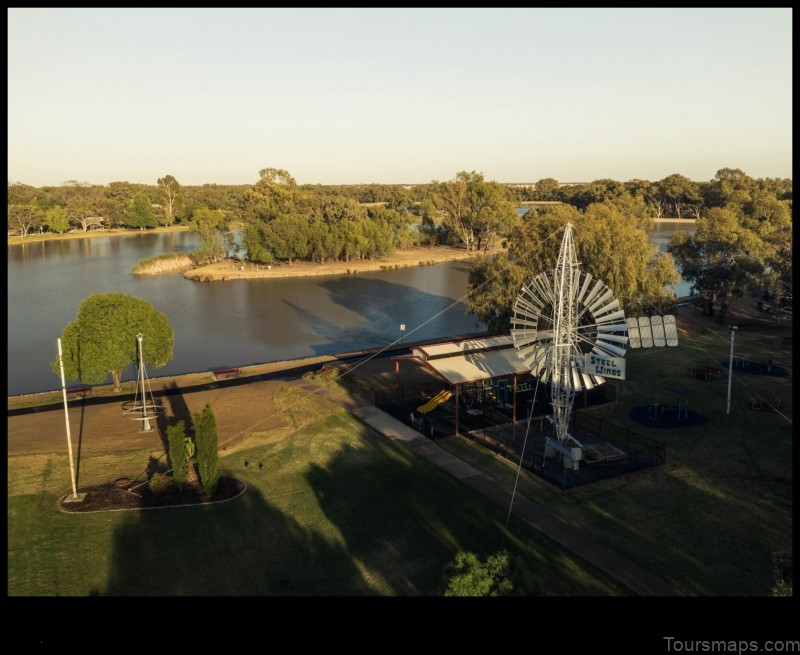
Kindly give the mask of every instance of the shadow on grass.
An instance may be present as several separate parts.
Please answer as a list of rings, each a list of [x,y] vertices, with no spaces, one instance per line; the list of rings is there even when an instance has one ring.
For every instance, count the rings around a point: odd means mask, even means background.
[[[107,589],[95,591],[92,595],[117,596],[298,596],[362,595],[371,593],[369,587],[345,547],[301,525],[265,500],[260,491],[251,485],[240,497],[222,504],[135,512],[114,534],[112,566]]]
[[[525,591],[529,595],[604,595],[625,593],[621,586],[616,587],[586,563],[575,566],[570,554],[514,517],[508,530],[505,526],[507,510],[467,487],[459,480],[432,464],[380,437],[367,437],[362,447],[342,449],[327,466],[312,465],[306,476],[325,515],[337,528],[345,542],[347,550],[365,571],[365,575],[388,594],[405,595],[440,596],[443,592],[443,569],[460,550],[471,551],[484,558],[505,546],[514,554],[520,554],[533,574],[534,585]],[[568,571],[562,570],[563,560],[568,562]]]

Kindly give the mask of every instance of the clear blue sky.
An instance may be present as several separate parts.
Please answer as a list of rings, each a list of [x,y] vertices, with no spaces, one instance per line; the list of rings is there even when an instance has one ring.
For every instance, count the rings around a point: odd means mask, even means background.
[[[253,184],[262,168],[284,168],[301,184],[413,183],[451,179],[461,170],[482,172],[487,180],[531,183],[548,176],[562,182],[584,182],[602,178],[659,180],[676,172],[697,181],[711,180],[720,168],[737,168],[754,177],[792,177],[792,10],[788,8],[742,9],[643,8],[491,9],[322,9],[118,9],[8,8],[8,180],[37,186],[58,185],[70,179],[104,185],[115,180],[151,184],[170,173],[182,184]]]

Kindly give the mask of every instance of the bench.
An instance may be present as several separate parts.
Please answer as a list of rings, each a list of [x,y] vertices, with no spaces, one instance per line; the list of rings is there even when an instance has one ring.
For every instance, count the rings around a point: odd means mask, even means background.
[[[699,366],[697,367],[689,367],[688,370],[691,377],[697,377],[707,381],[719,378],[721,374],[721,369],[715,367],[705,366]]]
[[[758,395],[750,395],[750,403],[751,409],[758,410],[767,410],[775,412],[779,411],[783,401],[777,397],[769,397]]]
[[[71,395],[73,398],[79,395],[82,399],[91,394],[93,386],[83,386],[81,387],[76,387],[65,390],[69,401]]]
[[[230,379],[235,378],[240,376],[240,368],[231,368],[227,369],[222,369],[213,371],[213,375],[214,375],[216,379]]]

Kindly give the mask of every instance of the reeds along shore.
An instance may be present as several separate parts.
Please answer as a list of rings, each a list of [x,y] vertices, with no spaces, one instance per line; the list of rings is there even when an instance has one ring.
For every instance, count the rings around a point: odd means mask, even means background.
[[[139,262],[132,270],[132,274],[137,275],[153,275],[178,271],[193,266],[193,261],[189,255],[177,254],[167,254],[146,259]]]

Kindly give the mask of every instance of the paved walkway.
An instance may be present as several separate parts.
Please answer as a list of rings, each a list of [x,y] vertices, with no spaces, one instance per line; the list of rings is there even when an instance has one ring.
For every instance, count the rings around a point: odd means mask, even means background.
[[[634,593],[641,596],[679,596],[680,594],[665,581],[622,556],[584,532],[565,523],[540,506],[517,494],[514,499],[513,510],[514,514],[564,547],[628,587]],[[349,397],[322,391],[324,396],[342,406],[382,434],[430,461],[504,508],[508,508],[511,500],[511,492],[500,483],[444,450],[422,434],[374,406],[359,406]],[[317,386],[302,383],[298,385],[310,391],[320,391]]]

